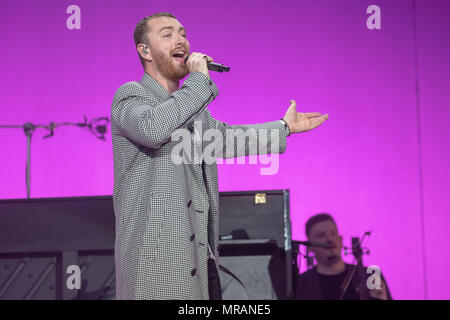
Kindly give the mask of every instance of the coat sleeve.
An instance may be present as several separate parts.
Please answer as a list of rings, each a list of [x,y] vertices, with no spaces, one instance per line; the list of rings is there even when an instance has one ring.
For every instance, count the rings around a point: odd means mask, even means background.
[[[172,93],[168,99],[162,102],[159,102],[137,82],[130,82],[120,87],[115,94],[112,106],[111,115],[112,121],[120,133],[133,141],[150,148],[156,149],[169,141],[172,133],[177,129],[183,126],[206,106],[216,98],[218,94],[218,89],[212,80],[204,74],[197,72],[192,72],[184,82],[180,89]]]
[[[243,156],[270,154],[276,154],[283,153],[286,148],[286,131],[284,125],[279,120],[257,124],[239,125],[230,125],[221,121],[215,120],[216,128],[222,137],[223,143],[221,148],[218,148],[218,158],[233,158]]]

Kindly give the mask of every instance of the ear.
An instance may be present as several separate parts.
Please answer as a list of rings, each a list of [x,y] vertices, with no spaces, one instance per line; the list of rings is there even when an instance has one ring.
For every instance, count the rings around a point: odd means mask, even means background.
[[[148,61],[152,61],[152,56],[150,51],[148,47],[144,44],[138,44],[137,49],[140,55],[143,59]]]

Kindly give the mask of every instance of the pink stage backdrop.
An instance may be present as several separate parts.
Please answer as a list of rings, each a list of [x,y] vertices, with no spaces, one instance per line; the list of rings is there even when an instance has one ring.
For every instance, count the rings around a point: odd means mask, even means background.
[[[166,11],[173,13],[186,28],[192,51],[206,52],[217,61],[232,66],[229,74],[211,74],[221,93],[209,108],[214,117],[230,124],[256,123],[281,119],[289,104],[289,99],[296,99],[300,111],[329,113],[330,119],[320,129],[288,138],[286,154],[281,155],[278,174],[260,175],[261,165],[219,165],[220,190],[290,189],[293,239],[305,239],[304,223],[311,215],[327,211],[335,217],[346,245],[351,246],[350,238],[371,230],[372,236],[367,244],[371,251],[364,263],[380,265],[395,299],[450,299],[449,215],[450,161],[450,126],[446,123],[450,116],[450,23],[448,17],[450,2],[446,0],[359,0],[201,1],[23,0],[19,1],[3,1],[0,13],[0,85],[2,98],[0,124],[66,122],[81,122],[85,114],[89,119],[109,115],[114,92],[123,83],[141,78],[143,72],[134,47],[133,32],[138,21],[151,13]],[[88,132],[75,127],[59,127],[52,138],[42,139],[48,132],[38,128],[32,140],[32,197],[59,197],[113,194],[113,158],[110,132],[102,142]],[[25,198],[26,137],[21,129],[1,129],[0,134],[0,199]],[[377,5],[381,11],[381,29],[369,30],[365,22],[371,14],[365,12],[370,5]],[[80,29],[69,30],[65,22],[72,13],[65,13],[70,4],[80,7]]]

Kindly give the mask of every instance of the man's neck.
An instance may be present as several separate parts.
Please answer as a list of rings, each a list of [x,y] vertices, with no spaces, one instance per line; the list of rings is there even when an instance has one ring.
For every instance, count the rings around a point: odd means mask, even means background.
[[[340,260],[335,263],[329,265],[320,263],[317,264],[317,271],[319,274],[328,275],[335,275],[343,272],[346,268],[344,261]]]
[[[178,90],[179,88],[179,80],[174,81],[166,78],[162,75],[161,74],[150,69],[146,69],[145,72],[146,73],[152,77],[162,85],[165,90],[169,93],[169,95]]]

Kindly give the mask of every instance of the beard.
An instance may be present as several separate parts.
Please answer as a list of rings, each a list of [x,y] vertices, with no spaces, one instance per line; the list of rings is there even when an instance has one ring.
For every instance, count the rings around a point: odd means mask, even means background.
[[[341,258],[339,255],[335,254],[330,254],[332,255],[327,256],[327,262],[333,263],[335,262],[337,262],[342,259]]]
[[[175,61],[171,55],[162,52],[158,52],[153,55],[153,61],[155,65],[162,75],[167,79],[175,81],[182,79],[189,73],[189,71],[186,64],[182,63],[181,64]]]
[[[336,263],[342,260],[341,253],[341,248],[342,247],[338,246],[336,248],[330,249],[318,248],[319,252],[316,252],[316,259],[320,260],[323,264],[327,265],[331,265]]]

